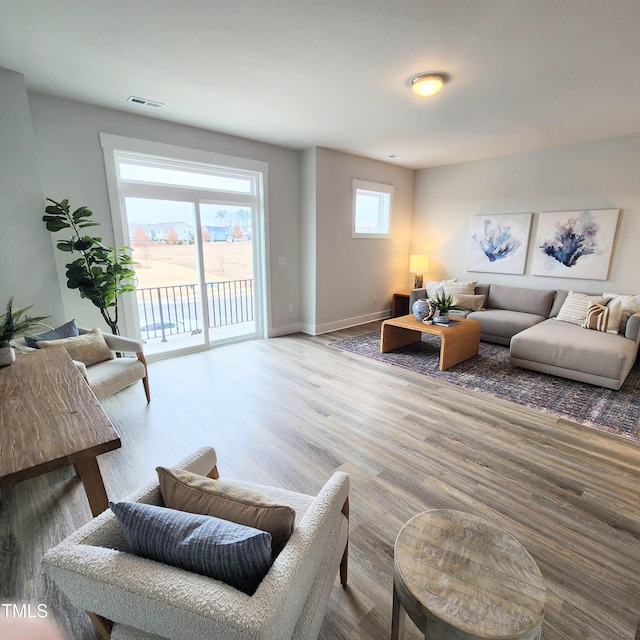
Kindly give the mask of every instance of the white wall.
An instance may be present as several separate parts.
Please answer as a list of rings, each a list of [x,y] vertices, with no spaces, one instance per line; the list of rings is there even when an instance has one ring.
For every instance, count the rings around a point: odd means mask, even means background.
[[[300,281],[299,152],[253,141],[167,122],[36,93],[29,93],[29,99],[33,120],[42,187],[45,195],[57,200],[68,197],[72,206],[86,205],[94,211],[95,220],[102,225],[92,230],[109,244],[114,243],[103,157],[98,135],[102,132],[264,161],[269,163],[269,242],[268,255],[271,263],[272,331],[277,334],[277,329],[300,321]],[[75,317],[82,326],[95,326],[102,323],[98,309],[78,295],[77,291],[68,290],[64,276],[65,255],[56,250],[56,258],[66,318]],[[38,255],[28,254],[27,261],[37,264]],[[278,266],[278,257],[286,257],[286,266]],[[288,304],[294,304],[294,314],[289,313]]]
[[[446,277],[534,288],[570,289],[593,292],[611,291],[636,293],[640,291],[640,263],[637,258],[640,236],[640,134],[544,151],[426,169],[416,172],[412,244],[412,253],[426,253],[431,256],[430,271],[425,278],[430,280]],[[511,275],[468,272],[466,266],[469,220],[473,215],[489,214],[594,209],[619,208],[620,214],[608,281],[603,281],[531,276],[531,265],[538,217],[534,215],[525,274]]]
[[[64,316],[55,270],[52,245],[42,219],[44,201],[37,165],[34,136],[29,109],[24,77],[20,74],[0,68],[0,314],[4,313],[6,302],[15,293],[14,309],[33,305],[30,315],[52,315],[47,322],[56,325],[63,322]]]
[[[393,292],[408,289],[408,260],[413,200],[413,171],[386,163],[316,147],[315,154],[315,281],[303,282],[303,287],[315,288],[315,319],[305,319],[304,331],[311,333],[321,333],[388,316]],[[353,190],[352,179],[392,184],[394,188],[390,239],[355,239],[351,237]]]
[[[302,284],[301,298],[302,304],[301,321],[304,328],[315,334],[316,300],[316,198],[317,191],[316,178],[316,148],[303,151],[301,175],[301,236],[300,240],[301,254]]]

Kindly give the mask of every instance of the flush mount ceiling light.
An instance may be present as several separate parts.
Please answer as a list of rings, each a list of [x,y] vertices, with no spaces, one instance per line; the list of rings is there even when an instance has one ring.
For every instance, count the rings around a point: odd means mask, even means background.
[[[440,91],[445,82],[445,77],[441,74],[421,74],[411,78],[411,88],[417,95],[425,97],[433,95]]]

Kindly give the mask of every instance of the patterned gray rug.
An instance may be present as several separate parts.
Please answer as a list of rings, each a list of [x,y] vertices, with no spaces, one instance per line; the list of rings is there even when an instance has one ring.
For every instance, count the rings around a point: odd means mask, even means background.
[[[457,365],[446,371],[439,371],[439,338],[424,334],[421,342],[390,353],[380,353],[380,332],[375,332],[333,342],[329,346],[393,365],[466,388],[484,393],[534,409],[634,440],[640,441],[640,367],[634,366],[621,389],[616,391],[512,367],[509,362],[509,348],[504,346],[481,342],[478,356]]]

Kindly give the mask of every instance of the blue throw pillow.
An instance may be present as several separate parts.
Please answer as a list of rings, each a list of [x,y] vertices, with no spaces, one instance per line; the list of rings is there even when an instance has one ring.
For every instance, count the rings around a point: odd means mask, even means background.
[[[126,539],[133,553],[154,560],[222,581],[248,594],[252,595],[270,568],[272,561],[270,533],[210,516],[189,513],[157,506],[133,502],[110,503],[110,507],[120,522]]]
[[[56,328],[34,336],[25,336],[25,341],[28,346],[34,348],[39,348],[37,344],[38,340],[53,340],[79,336],[79,333],[75,319],[74,319]]]

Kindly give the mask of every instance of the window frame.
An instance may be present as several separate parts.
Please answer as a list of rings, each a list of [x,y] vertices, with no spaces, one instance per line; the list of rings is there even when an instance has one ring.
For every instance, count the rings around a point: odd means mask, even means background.
[[[360,239],[364,238],[383,239],[388,239],[391,235],[391,229],[393,205],[393,197],[394,189],[393,185],[386,184],[354,179],[352,183],[353,194],[352,197],[352,220],[351,237]],[[358,217],[358,197],[359,193],[365,195],[378,197],[379,202],[378,207],[378,228],[381,231],[358,231],[357,219]],[[382,209],[386,201],[388,201],[388,206],[386,211]]]

